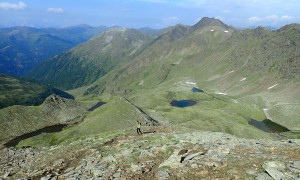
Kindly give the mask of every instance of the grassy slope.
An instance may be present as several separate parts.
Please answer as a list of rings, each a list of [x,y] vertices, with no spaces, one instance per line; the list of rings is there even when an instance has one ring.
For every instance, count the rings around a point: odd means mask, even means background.
[[[263,112],[259,109],[249,105],[241,103],[236,103],[235,98],[221,96],[219,95],[203,93],[192,93],[190,89],[177,91],[164,89],[166,90],[159,93],[147,94],[139,95],[143,98],[133,98],[137,104],[145,108],[149,114],[154,114],[158,117],[161,117],[171,124],[178,126],[183,126],[195,129],[202,130],[218,131],[225,132],[236,135],[240,137],[253,138],[266,138],[271,136],[249,125],[248,124],[248,120],[252,119],[261,120],[265,119]],[[183,99],[189,99],[196,100],[197,104],[191,107],[183,108],[173,107],[169,105],[172,100],[181,100]]]
[[[98,102],[99,101],[106,102],[106,104],[97,109],[87,114],[83,122],[77,125],[68,128],[58,133],[46,134],[28,139],[20,143],[19,146],[39,146],[55,144],[63,142],[68,139],[79,138],[83,136],[87,136],[95,134],[107,133],[111,133],[123,130],[127,131],[127,133],[135,132],[135,125],[137,120],[141,121],[144,126],[147,122],[147,121],[143,114],[139,111],[122,97],[112,96],[107,94],[97,98],[88,98],[81,101],[84,103]]]

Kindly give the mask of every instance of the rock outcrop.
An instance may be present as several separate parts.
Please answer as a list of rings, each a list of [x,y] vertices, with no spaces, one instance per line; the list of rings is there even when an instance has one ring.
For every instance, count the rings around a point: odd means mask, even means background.
[[[38,106],[13,106],[5,108],[0,110],[0,123],[1,127],[0,136],[0,141],[6,141],[13,138],[20,136],[24,134],[36,131],[45,127],[60,124],[68,124],[73,123],[80,119],[88,109],[82,104],[74,100],[66,99],[56,95],[51,95],[46,99],[42,105]]]
[[[20,149],[10,148],[1,150],[0,173],[0,177],[6,178],[21,178],[64,179],[90,179],[176,179],[180,178],[191,179],[248,179],[295,179],[300,178],[300,140],[285,140],[277,141],[261,139],[242,139],[228,134],[213,132],[209,132],[175,133],[167,130],[166,132],[146,133],[141,136],[121,133],[116,136],[104,136],[99,135],[83,138],[79,140],[69,140],[60,145],[41,148],[24,148]]]

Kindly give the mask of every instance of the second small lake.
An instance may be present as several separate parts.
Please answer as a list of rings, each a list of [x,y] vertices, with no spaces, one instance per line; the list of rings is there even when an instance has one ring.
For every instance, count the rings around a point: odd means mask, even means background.
[[[259,129],[269,133],[275,133],[286,132],[290,130],[272,121],[267,119],[262,121],[259,121],[257,120],[252,119],[247,123]]]
[[[45,127],[41,129],[37,130],[33,132],[27,133],[20,136],[16,137],[3,145],[6,147],[11,147],[15,146],[21,141],[31,137],[39,135],[43,133],[50,133],[59,132],[63,130],[63,128],[67,127],[67,125],[65,124],[58,124],[56,125]]]
[[[204,92],[204,91],[195,87],[194,87],[190,90],[193,92]]]
[[[98,108],[107,103],[105,102],[97,102],[97,103],[89,108],[88,109],[87,111],[93,111]]]
[[[174,100],[170,103],[171,105],[172,106],[182,108],[192,106],[196,104],[197,104],[197,102],[192,100]]]

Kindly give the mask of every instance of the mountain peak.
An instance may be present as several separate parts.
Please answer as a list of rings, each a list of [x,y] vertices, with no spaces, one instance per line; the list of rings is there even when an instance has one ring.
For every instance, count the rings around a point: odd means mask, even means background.
[[[294,23],[290,24],[284,26],[277,30],[277,31],[281,32],[283,31],[294,30],[292,29],[296,30],[299,30],[300,28],[300,24]]]
[[[189,26],[187,26],[180,24],[178,24],[174,26],[171,26],[161,31],[160,36],[157,38],[167,42],[171,42],[177,39],[179,39],[185,36],[189,33]]]
[[[196,29],[199,28],[201,28],[209,26],[220,26],[226,29],[230,29],[228,28],[230,27],[218,19],[206,17],[203,18],[197,23],[192,27]]]
[[[116,27],[114,28],[110,28],[106,30],[103,34],[104,35],[121,34],[128,33],[133,31],[137,31],[137,30],[121,27]]]

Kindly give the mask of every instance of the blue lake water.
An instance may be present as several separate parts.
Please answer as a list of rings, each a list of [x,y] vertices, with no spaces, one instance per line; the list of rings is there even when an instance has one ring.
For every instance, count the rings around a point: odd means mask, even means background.
[[[172,105],[170,106],[178,107],[182,108],[192,106],[196,104],[197,104],[197,102],[192,100],[173,100],[170,104]]]

